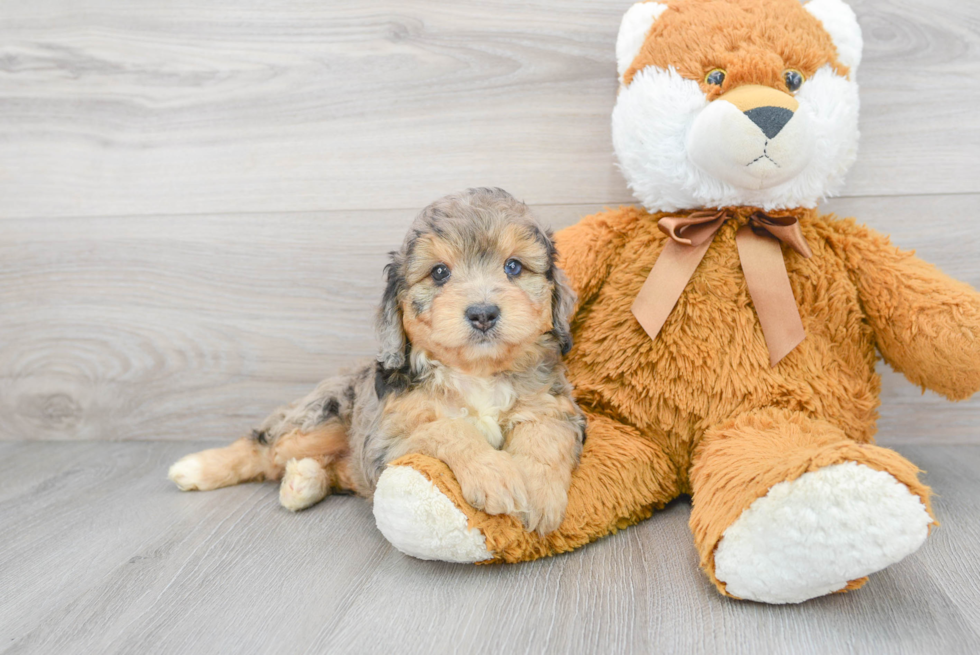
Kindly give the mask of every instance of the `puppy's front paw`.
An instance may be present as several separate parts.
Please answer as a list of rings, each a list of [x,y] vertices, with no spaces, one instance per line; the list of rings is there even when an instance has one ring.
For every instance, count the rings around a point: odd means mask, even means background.
[[[329,480],[326,470],[315,460],[311,458],[304,458],[299,460],[291,459],[287,464],[280,488],[280,502],[282,506],[294,512],[308,508],[325,498],[329,490]]]
[[[556,530],[563,520],[568,500],[566,483],[558,476],[551,474],[540,465],[521,457],[517,456],[515,460],[524,477],[528,494],[528,501],[525,526],[528,530],[537,531],[542,537]]]
[[[528,530],[537,531],[540,535],[544,536],[558,529],[564,518],[567,502],[567,493],[563,485],[547,480],[540,480],[528,483],[528,508],[525,526]]]
[[[460,484],[464,498],[471,506],[492,515],[507,514],[523,519],[526,513],[527,495],[524,480],[509,454],[499,451],[492,451],[475,457],[453,472]]]

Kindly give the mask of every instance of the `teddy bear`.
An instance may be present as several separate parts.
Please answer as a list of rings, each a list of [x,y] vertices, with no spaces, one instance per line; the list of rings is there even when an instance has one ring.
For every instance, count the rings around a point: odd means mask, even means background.
[[[381,476],[373,499],[377,524],[390,543],[414,557],[459,562],[521,562],[572,550],[642,520],[682,494],[692,497],[690,525],[702,570],[723,595],[767,603],[793,603],[862,586],[869,576],[918,550],[936,523],[917,467],[895,451],[873,444],[880,387],[875,351],[913,383],[958,401],[980,389],[980,295],[865,226],[817,211],[818,200],[838,193],[858,151],[858,88],[855,80],[863,42],[854,12],[839,0],[670,0],[635,4],[625,13],[615,46],[620,88],[612,115],[612,139],[622,171],[640,206],[603,211],[557,233],[561,264],[579,296],[567,362],[571,382],[588,422],[584,450],[570,487],[566,514],[558,530],[545,536],[528,531],[513,516],[491,516],[469,507],[446,464],[417,454],[395,461]]]

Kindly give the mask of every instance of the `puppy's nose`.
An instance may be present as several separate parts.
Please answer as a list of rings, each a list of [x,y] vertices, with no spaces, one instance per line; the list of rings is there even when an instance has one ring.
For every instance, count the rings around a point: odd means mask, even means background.
[[[472,305],[465,310],[466,317],[473,327],[485,333],[492,328],[500,317],[500,311],[498,305],[484,304],[479,305]]]
[[[761,129],[768,139],[772,139],[778,134],[794,115],[794,112],[782,107],[764,106],[748,110],[743,112],[747,117]]]

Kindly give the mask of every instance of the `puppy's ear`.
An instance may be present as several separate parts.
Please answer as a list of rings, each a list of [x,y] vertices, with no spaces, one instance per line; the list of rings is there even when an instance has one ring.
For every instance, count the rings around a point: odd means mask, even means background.
[[[572,288],[564,272],[553,263],[551,270],[551,275],[553,283],[552,306],[552,322],[553,328],[552,333],[559,343],[562,355],[566,355],[573,345],[570,329],[570,320],[574,311],[577,299],[576,293]]]
[[[402,368],[406,362],[406,354],[407,339],[402,322],[402,313],[399,300],[405,286],[405,280],[402,271],[403,256],[399,252],[391,252],[391,261],[385,268],[386,284],[376,322],[376,327],[381,347],[378,360],[385,369],[396,370]]]

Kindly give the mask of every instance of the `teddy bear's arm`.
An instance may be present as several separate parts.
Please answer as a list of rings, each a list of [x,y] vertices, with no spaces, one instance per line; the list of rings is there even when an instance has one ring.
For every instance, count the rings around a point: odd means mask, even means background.
[[[933,390],[952,400],[965,399],[980,389],[980,294],[968,285],[953,279],[909,252],[894,247],[886,236],[851,221],[836,221],[838,244],[857,287],[867,319],[874,331],[878,348],[886,362],[914,383]]]
[[[559,254],[559,265],[567,275],[578,297],[577,308],[591,301],[604,282],[636,224],[640,213],[635,207],[621,207],[585,217],[576,224],[561,230],[554,236]]]

